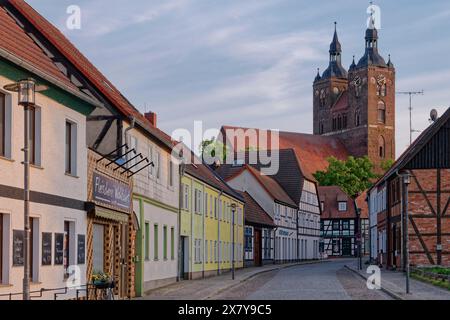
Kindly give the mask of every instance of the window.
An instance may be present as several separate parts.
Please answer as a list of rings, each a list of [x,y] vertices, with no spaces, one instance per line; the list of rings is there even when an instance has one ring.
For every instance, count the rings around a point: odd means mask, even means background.
[[[383,136],[379,136],[379,157],[381,158],[385,158],[385,140]]]
[[[194,212],[198,214],[201,214],[202,196],[202,192],[200,190],[196,189],[194,191]]]
[[[321,210],[324,211],[324,201],[321,201]]]
[[[159,152],[156,153],[155,162],[156,178],[159,180],[161,176],[161,156]]]
[[[184,210],[189,210],[189,186],[185,184],[184,183],[182,187],[184,191],[183,202],[182,206]]]
[[[343,129],[347,128],[347,114],[343,114],[343,121],[342,119],[343,123]]]
[[[154,161],[153,156],[153,146],[149,145],[148,148],[148,158],[150,162],[152,162]],[[151,166],[148,166],[148,171],[150,179],[152,177],[153,177],[154,172],[154,168],[153,165],[149,165]]]
[[[213,252],[214,249],[213,246],[213,242],[214,241],[210,240],[210,263],[213,263],[214,260],[213,259],[214,250]]]
[[[361,114],[360,110],[356,110],[355,113],[355,125],[356,127],[360,126],[361,122]]]
[[[205,259],[204,258],[205,263],[208,263],[209,262],[208,255],[208,240],[205,240],[205,245],[204,249]]]
[[[168,237],[167,230],[167,226],[163,226],[163,259],[166,260],[167,260],[168,254],[167,255],[168,248],[167,243]]]
[[[144,242],[145,248],[145,260],[149,260],[150,258],[150,247],[149,249],[150,243],[150,226],[148,222],[146,222],[145,225],[145,244]]]
[[[341,115],[338,115],[337,122],[337,129],[340,130],[342,129],[342,119]]]
[[[6,145],[6,102],[5,95],[1,93],[0,94],[0,156],[5,156],[6,152],[5,153]]]
[[[214,215],[215,219],[218,219],[218,198],[215,197],[214,200]]]
[[[76,176],[77,172],[77,164],[76,166],[77,158],[77,127],[75,123],[66,120],[65,132],[66,130],[65,137],[65,173]]]
[[[218,250],[217,241],[214,241],[214,260],[217,264],[218,260]]]
[[[253,247],[252,249],[253,232],[251,227],[245,227],[245,251],[248,252],[252,252]]]
[[[213,218],[213,198],[211,194],[210,197],[210,201],[209,199],[210,205],[210,209],[209,207],[210,213],[210,218]]]
[[[96,272],[100,271],[104,271],[104,243],[105,229],[104,225],[98,224],[93,224],[93,271]]]
[[[205,193],[204,200],[204,212],[206,218],[208,215],[208,195],[209,194]]]
[[[175,230],[172,226],[171,231],[171,260],[174,260],[175,258]]]
[[[154,260],[158,260],[158,250],[159,246],[158,241],[158,226],[156,223],[154,226]]]
[[[344,212],[347,211],[347,202],[343,201],[340,201],[338,204],[338,209],[340,212]]]
[[[173,163],[169,158],[168,165],[168,185],[171,187],[173,187]]]
[[[378,122],[384,124],[386,123],[386,107],[384,102],[383,101],[379,101],[378,104]]]
[[[340,229],[340,225],[339,221],[335,221],[337,220],[333,221],[333,231],[339,231]]]
[[[3,284],[3,214],[0,213],[0,285]]]
[[[69,265],[70,267],[73,254],[72,249],[70,244],[72,235],[71,234],[73,229],[71,225],[72,223],[68,221],[64,221],[64,230],[63,251],[64,273],[65,277],[69,276]],[[34,229],[33,224],[33,218],[30,219],[30,224],[32,227],[32,229]],[[35,236],[31,235],[30,234],[31,242],[34,242],[33,238]],[[33,265],[33,258],[31,258],[32,263]],[[30,251],[34,251],[32,247]],[[32,278],[33,276],[33,271],[31,274]]]
[[[41,120],[40,108],[36,107],[31,107],[29,112],[30,116],[29,129],[29,156],[30,164],[37,165],[41,165],[40,160],[40,149],[41,125],[40,118]]]
[[[337,122],[336,118],[333,118],[332,121],[332,129],[334,132],[337,128]]]

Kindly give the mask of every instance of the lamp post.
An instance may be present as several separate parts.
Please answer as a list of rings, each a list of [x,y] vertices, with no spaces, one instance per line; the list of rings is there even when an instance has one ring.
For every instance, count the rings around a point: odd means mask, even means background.
[[[405,255],[405,260],[406,280],[406,293],[409,294],[410,292],[410,273],[409,250],[409,238],[408,229],[409,215],[408,210],[409,212],[408,203],[408,187],[411,182],[410,172],[406,172],[401,175],[403,181],[404,189],[403,187],[404,197],[404,216],[403,214],[404,220],[402,222],[404,226],[403,230],[404,230]]]
[[[232,280],[235,280],[235,229],[235,217],[236,207],[237,207],[235,203],[232,203],[230,207],[231,207],[232,213]]]
[[[362,233],[361,212],[361,208],[358,207],[356,199],[360,195],[358,194],[353,197],[355,211],[357,218],[358,233],[357,235],[358,255],[358,270],[362,270],[362,242]]]
[[[4,89],[10,91],[18,93],[18,104],[24,107],[24,146],[23,150],[24,154],[24,232],[24,243],[23,247],[24,255],[24,267],[23,290],[23,300],[30,300],[30,272],[31,268],[30,253],[30,217],[29,213],[30,201],[30,177],[29,173],[30,163],[29,144],[30,134],[29,130],[30,122],[30,110],[35,104],[35,93],[41,91],[47,90],[47,86],[37,85],[34,79],[29,78],[4,86]]]

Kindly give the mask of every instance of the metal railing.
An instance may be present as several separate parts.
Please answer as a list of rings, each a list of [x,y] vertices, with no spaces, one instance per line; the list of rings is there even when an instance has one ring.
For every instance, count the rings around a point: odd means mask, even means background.
[[[49,289],[43,288],[30,292],[30,299],[39,299],[43,298],[44,294],[54,292],[54,300],[58,300],[59,296],[67,295],[75,290],[75,300],[87,299],[89,294],[89,290],[94,289],[94,286],[89,284],[85,284],[87,285],[83,285],[75,287],[66,287]],[[8,300],[13,300],[13,298],[19,296],[23,296],[23,292],[17,292],[15,293],[0,294],[0,300],[5,297],[8,297]],[[86,292],[85,296],[80,295],[81,292]]]

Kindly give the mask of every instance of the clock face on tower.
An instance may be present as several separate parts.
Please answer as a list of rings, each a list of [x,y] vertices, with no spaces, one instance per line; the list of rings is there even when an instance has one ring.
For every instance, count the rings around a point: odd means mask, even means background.
[[[362,81],[360,77],[359,76],[355,76],[351,82],[351,85],[354,86],[355,90],[355,96],[358,97],[360,96],[361,91]]]

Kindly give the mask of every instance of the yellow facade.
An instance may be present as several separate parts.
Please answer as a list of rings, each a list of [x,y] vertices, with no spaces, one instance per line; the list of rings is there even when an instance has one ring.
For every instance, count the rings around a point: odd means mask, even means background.
[[[232,265],[233,235],[232,229],[233,223],[232,204],[236,205],[234,221],[234,260],[236,269],[243,267],[244,243],[244,205],[242,201],[186,173],[182,178],[181,200],[181,218],[182,256],[183,271],[186,278],[192,279],[216,275],[231,269]]]

